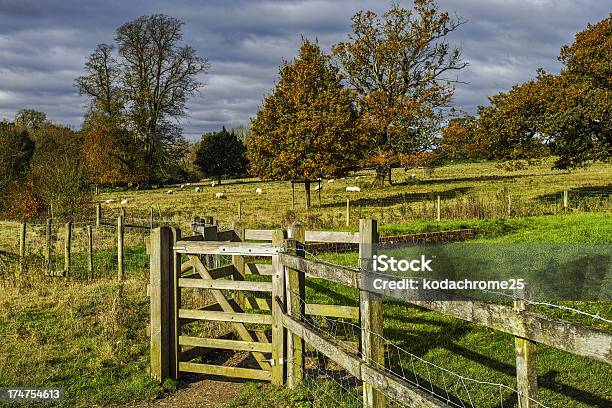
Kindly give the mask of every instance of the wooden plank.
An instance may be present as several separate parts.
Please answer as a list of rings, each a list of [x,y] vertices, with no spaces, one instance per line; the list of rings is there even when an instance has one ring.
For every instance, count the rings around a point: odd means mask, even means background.
[[[516,311],[510,306],[474,301],[419,301],[403,299],[399,295],[397,298],[422,307],[477,324],[491,328],[575,354],[595,359],[612,365],[612,334],[555,318],[545,316],[529,311]]]
[[[226,265],[220,267],[209,269],[209,274],[211,275],[212,279],[219,279],[232,276],[234,275],[234,265]]]
[[[210,292],[225,312],[235,312],[241,310],[240,306],[232,304],[225,296],[221,290],[211,290]],[[189,259],[193,262],[194,267],[203,279],[210,279],[211,277],[206,267],[202,263],[198,257],[193,255],[189,255]],[[241,323],[232,323],[234,329],[240,338],[245,341],[255,341],[248,329]],[[259,352],[252,352],[253,355],[262,369],[270,371],[271,367],[263,353]]]
[[[181,309],[179,311],[179,318],[184,318],[202,320],[221,321],[241,323],[266,324],[272,324],[272,315],[227,312],[223,312],[194,309]]]
[[[449,407],[445,402],[437,399],[433,396],[428,394],[424,391],[417,388],[405,381],[397,377],[381,371],[368,365],[362,365],[361,370],[361,377],[363,381],[374,386],[378,390],[380,390],[383,394],[400,403],[405,407],[436,408]]]
[[[238,281],[239,280],[244,280],[245,274],[247,273],[245,269],[245,258],[240,255],[232,255],[232,265],[234,266],[233,273],[233,279]],[[233,222],[233,230],[234,234],[233,241],[239,242],[243,242],[245,237],[244,232],[244,224],[240,220],[240,216],[238,220]],[[245,299],[245,294],[242,292],[236,292],[236,299],[238,303],[243,309],[246,308]]]
[[[272,292],[272,282],[266,282],[245,281],[223,280],[201,279],[195,279],[181,278],[179,281],[179,287],[203,288],[208,289],[233,290],[246,291],[269,292]]]
[[[358,379],[361,379],[361,366],[362,362],[357,358],[338,347],[338,345],[323,337],[309,328],[303,323],[296,321],[290,316],[285,314],[282,318],[283,325],[291,332],[297,335],[311,345],[318,351],[322,353],[337,363]]]
[[[272,240],[273,230],[263,230],[249,229],[244,230],[245,240],[266,241],[270,241]]]
[[[181,274],[183,274],[187,272],[192,269],[193,269],[193,264],[188,260],[181,265]]]
[[[252,263],[246,263],[246,273],[250,274],[266,276],[272,276],[273,273],[271,264],[262,264],[254,263],[250,262]]]
[[[176,243],[175,250],[180,253],[193,254],[226,255],[261,256],[271,256],[279,252],[280,248],[272,246],[270,243],[257,243],[235,242],[201,241],[181,241]]]
[[[183,346],[193,346],[209,348],[234,350],[249,351],[256,351],[270,353],[272,352],[272,346],[270,343],[252,342],[248,342],[244,341],[223,339],[203,338],[188,336],[179,336],[179,344]]]
[[[246,368],[219,366],[215,365],[185,362],[181,362],[179,366],[181,371],[186,372],[222,376],[236,378],[240,378],[266,381],[271,379],[271,375],[270,371]]]
[[[307,315],[320,316],[333,317],[344,318],[359,319],[359,307],[340,305],[314,304],[305,304],[305,312]]]
[[[301,322],[305,315],[305,274],[297,270],[287,268],[286,273],[286,288],[287,312],[297,320]],[[299,336],[292,334],[287,337],[287,360],[293,363],[287,368],[287,382],[289,387],[292,388],[301,383],[303,379],[304,366],[303,350],[304,352],[304,342]],[[294,253],[298,256],[304,256],[304,250],[298,250],[298,245],[302,246],[305,240],[305,232],[304,227],[297,222],[292,225],[290,232],[292,239],[285,241],[285,246],[289,253]]]
[[[520,399],[519,406],[526,408],[536,408],[537,402],[537,388],[536,344],[530,340],[515,336],[515,351],[516,371],[518,398]],[[527,303],[524,299],[528,298],[528,292],[524,290],[519,294],[522,298],[514,301],[514,308],[518,311],[523,311],[527,309]]]
[[[285,304],[285,273],[283,264],[281,263],[278,254],[272,257],[273,272],[272,281],[272,342],[272,384],[278,386],[282,385],[284,381],[284,362],[286,361],[284,328],[282,322],[283,308]],[[286,236],[286,231],[280,229],[274,231],[272,239],[272,244],[281,247]]]
[[[181,348],[178,344],[178,339],[181,333],[181,320],[178,315],[177,311],[181,308],[181,291],[178,284],[181,268],[181,255],[172,250],[171,258],[172,291],[173,296],[172,301],[172,315],[174,332],[171,341],[171,345],[173,352],[171,359],[173,373],[173,378],[178,379],[180,378],[179,364],[181,357]],[[179,240],[181,239],[181,230],[175,227],[171,228],[173,245]]]
[[[360,311],[362,358],[366,363],[384,367],[385,362],[383,338],[383,304],[381,295],[365,290],[360,290]],[[360,270],[373,270],[373,258],[376,253],[376,247],[378,240],[377,221],[372,219],[359,219],[359,226],[360,231],[359,254]],[[371,383],[363,382],[363,394],[364,408],[381,408],[386,406],[386,397],[378,390],[373,388]]]
[[[284,253],[279,256],[281,261],[286,267],[302,271],[308,276],[324,279],[359,289],[360,281],[360,277],[359,272],[351,268],[310,260],[289,254]]]
[[[171,315],[170,310],[173,306],[170,302],[170,291],[172,278],[170,274],[171,270],[171,257],[172,235],[170,227],[163,227],[153,230],[151,238],[150,277],[150,328],[151,332],[150,355],[151,375],[161,382],[170,376],[171,363],[171,356],[170,341],[173,334],[173,327],[169,324]]]
[[[359,232],[327,231],[305,231],[305,241],[299,241],[302,242],[319,242],[342,243],[359,243]]]

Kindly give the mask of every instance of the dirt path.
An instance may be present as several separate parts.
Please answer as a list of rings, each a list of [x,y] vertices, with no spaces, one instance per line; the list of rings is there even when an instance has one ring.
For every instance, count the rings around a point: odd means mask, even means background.
[[[122,408],[133,407],[137,408],[160,407],[201,408],[220,408],[225,406],[237,398],[242,388],[243,383],[207,379],[202,380],[197,380],[189,383],[183,388],[163,398],[154,401],[129,403],[117,406],[114,408]]]

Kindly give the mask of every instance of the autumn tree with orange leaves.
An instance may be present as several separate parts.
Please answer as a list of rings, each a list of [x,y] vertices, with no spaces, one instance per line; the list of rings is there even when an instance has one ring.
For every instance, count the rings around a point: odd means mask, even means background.
[[[263,179],[284,180],[305,180],[306,203],[310,206],[310,182],[318,178],[342,176],[357,164],[362,145],[354,129],[357,116],[352,90],[344,88],[339,70],[330,64],[330,57],[322,52],[318,44],[303,39],[300,49],[299,55],[295,60],[285,63],[280,69],[280,79],[273,92],[265,98],[263,105],[252,122],[252,133],[246,140],[248,158],[250,162],[250,173]]]
[[[402,156],[429,151],[435,144],[436,136],[442,117],[442,111],[450,102],[454,91],[452,75],[467,65],[461,58],[460,50],[449,45],[446,37],[462,24],[461,20],[452,18],[448,12],[441,11],[433,0],[415,0],[413,9],[403,8],[396,4],[380,17],[371,11],[361,12],[354,15],[352,22],[353,31],[346,42],[341,42],[334,47],[334,54],[350,86],[356,91],[362,116],[361,129],[367,140],[369,163],[376,168],[378,177],[381,182],[388,176],[390,181],[392,167],[398,165]]]

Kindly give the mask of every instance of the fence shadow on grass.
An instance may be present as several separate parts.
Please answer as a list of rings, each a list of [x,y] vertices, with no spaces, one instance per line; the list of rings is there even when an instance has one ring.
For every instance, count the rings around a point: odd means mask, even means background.
[[[387,196],[383,198],[358,198],[350,201],[352,207],[358,206],[369,207],[388,207],[404,203],[417,203],[429,200],[431,201],[435,200],[438,195],[442,198],[453,198],[461,194],[465,194],[472,189],[469,187],[460,187],[442,191],[430,192],[426,192],[404,193]],[[321,208],[327,208],[344,207],[347,202],[335,202],[333,203],[325,203],[321,204]]]

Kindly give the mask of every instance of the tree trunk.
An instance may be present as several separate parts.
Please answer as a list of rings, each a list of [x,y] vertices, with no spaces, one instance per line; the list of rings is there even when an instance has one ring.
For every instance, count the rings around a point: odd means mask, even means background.
[[[380,166],[376,168],[376,181],[382,188],[384,185],[385,180],[387,177],[388,173],[387,166]]]
[[[221,181],[222,177],[221,175],[218,175],[218,184],[221,185]]]
[[[306,178],[304,186],[305,184],[306,202],[306,207],[309,208],[310,208],[311,202],[311,197],[310,180]]]

